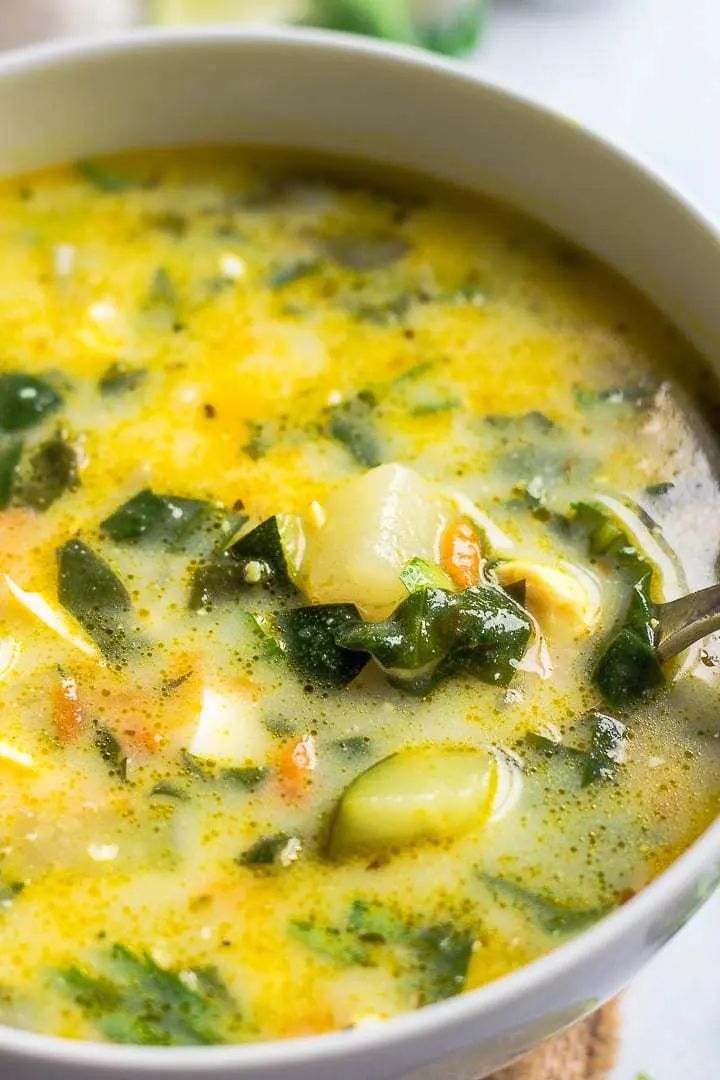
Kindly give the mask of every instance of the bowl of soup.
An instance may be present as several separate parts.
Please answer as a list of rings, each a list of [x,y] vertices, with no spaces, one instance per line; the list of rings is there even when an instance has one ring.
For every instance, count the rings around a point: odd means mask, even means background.
[[[717,646],[711,640],[662,666],[652,650],[653,605],[714,582],[720,526],[715,419],[720,249],[709,225],[647,171],[564,120],[488,86],[462,69],[408,50],[320,34],[195,32],[30,50],[0,63],[0,110],[6,135],[0,161],[0,677],[4,708],[0,747],[0,1060],[12,1077],[478,1077],[507,1062],[613,995],[709,894],[720,864]]]

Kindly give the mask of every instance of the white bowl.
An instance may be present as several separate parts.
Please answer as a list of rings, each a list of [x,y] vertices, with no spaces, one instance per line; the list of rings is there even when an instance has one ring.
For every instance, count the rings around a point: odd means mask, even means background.
[[[571,122],[488,85],[462,67],[407,49],[322,33],[209,31],[140,33],[117,40],[40,47],[0,60],[0,172],[6,173],[119,149],[208,142],[271,144],[350,154],[415,169],[509,201],[586,247],[638,285],[720,369],[720,244],[708,222],[647,170]],[[391,1080],[475,1080],[527,1050],[615,994],[699,905],[720,875],[720,821],[647,889],[600,923],[550,955],[486,987],[371,1028],[259,1045],[182,1049],[124,1047],[71,1042],[0,1027],[0,1075],[11,1080],[104,1080],[109,1077],[248,1078],[259,1080]]]

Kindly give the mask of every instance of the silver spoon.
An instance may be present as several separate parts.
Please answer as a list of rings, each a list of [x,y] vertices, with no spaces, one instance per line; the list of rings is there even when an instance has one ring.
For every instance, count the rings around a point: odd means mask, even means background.
[[[655,650],[659,661],[663,663],[675,656],[702,638],[720,628],[720,585],[714,585],[666,603],[653,605],[653,613],[655,620]]]

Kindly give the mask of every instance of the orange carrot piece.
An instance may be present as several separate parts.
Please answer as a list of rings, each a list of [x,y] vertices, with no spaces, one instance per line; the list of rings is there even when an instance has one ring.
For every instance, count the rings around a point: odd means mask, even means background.
[[[482,552],[478,535],[471,523],[465,519],[458,519],[450,524],[443,533],[440,546],[442,567],[449,575],[457,587],[463,589],[479,584],[481,576]]]
[[[295,743],[290,743],[282,748],[277,763],[277,772],[281,793],[289,802],[296,802],[300,801],[311,783],[311,774],[317,764],[317,755],[313,736],[308,734]]]
[[[79,698],[77,682],[72,676],[62,676],[59,683],[54,685],[52,704],[54,729],[61,742],[66,743],[75,739],[81,732],[84,726],[84,717],[82,708]]]

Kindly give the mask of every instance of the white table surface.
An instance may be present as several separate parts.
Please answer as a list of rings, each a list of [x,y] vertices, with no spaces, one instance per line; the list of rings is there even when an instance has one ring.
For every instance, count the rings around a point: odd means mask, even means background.
[[[553,107],[641,156],[688,194],[720,228],[720,0],[495,0],[484,41],[471,64],[499,83]],[[637,978],[622,999],[623,1035],[620,1060],[611,1080],[637,1080],[641,1074],[651,1080],[720,1080],[720,892]],[[132,2],[121,0],[0,0],[0,46],[14,43],[21,27],[24,40],[91,28],[104,34],[124,22]]]

